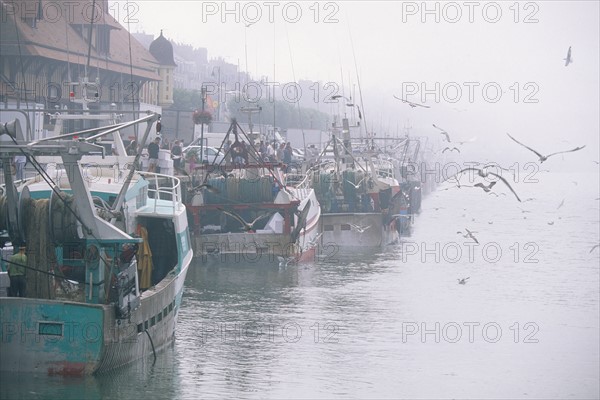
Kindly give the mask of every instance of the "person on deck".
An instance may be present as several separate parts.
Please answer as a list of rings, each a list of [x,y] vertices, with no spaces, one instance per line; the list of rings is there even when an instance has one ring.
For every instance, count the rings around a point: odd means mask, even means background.
[[[14,156],[14,160],[16,168],[16,180],[23,180],[24,178],[24,170],[27,159],[25,155],[21,154]]]
[[[148,153],[149,157],[148,172],[157,172],[159,153],[160,149],[159,144],[161,139],[157,137],[155,140],[148,145]]]
[[[173,165],[175,172],[179,172],[181,167],[181,161],[182,149],[179,140],[176,140],[171,150],[171,157],[173,160]]]
[[[278,162],[283,162],[284,152],[285,147],[285,143],[281,143],[279,147],[276,150],[277,163]]]
[[[271,144],[273,145],[268,145],[266,150],[266,154],[268,162],[276,162],[276,148],[275,150],[276,143]]]
[[[129,144],[126,149],[126,152],[128,156],[134,156],[136,155],[138,150],[137,147],[137,142],[134,138]]]
[[[10,280],[10,288],[11,296],[16,297],[26,297],[26,288],[25,269],[27,265],[27,257],[25,253],[26,247],[20,245],[19,252],[10,258],[8,268],[8,273]]]
[[[227,140],[224,145],[223,148],[223,149],[225,156],[225,164],[229,164],[230,163],[232,159],[232,155],[230,150],[231,148],[231,144],[232,144],[231,140]]]
[[[286,166],[286,171],[287,173],[292,162],[292,160],[293,150],[290,142],[288,142],[284,150],[283,157],[283,162]]]

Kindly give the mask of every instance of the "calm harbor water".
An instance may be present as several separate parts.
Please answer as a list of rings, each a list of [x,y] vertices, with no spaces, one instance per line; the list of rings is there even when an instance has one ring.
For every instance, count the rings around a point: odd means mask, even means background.
[[[155,365],[150,358],[102,376],[76,379],[28,375],[2,374],[0,389],[1,398],[44,399],[97,399],[299,398],[599,398],[599,384],[599,271],[600,249],[589,252],[600,236],[598,173],[584,174],[544,174],[538,184],[515,184],[522,199],[536,198],[520,204],[510,195],[495,197],[473,189],[438,190],[426,198],[410,239],[376,254],[341,254],[320,258],[313,263],[285,267],[245,264],[205,266],[198,260],[188,274],[175,342],[159,354]],[[475,230],[479,246],[456,233]],[[468,277],[466,285],[459,285],[456,279]]]

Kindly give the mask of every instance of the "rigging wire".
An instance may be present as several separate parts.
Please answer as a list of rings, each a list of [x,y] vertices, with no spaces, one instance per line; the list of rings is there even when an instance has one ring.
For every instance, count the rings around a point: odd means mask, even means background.
[[[128,42],[128,47],[130,66],[131,94],[131,98],[133,115],[132,116],[133,120],[137,119],[137,115],[135,107],[135,95],[138,91],[134,79],[133,71],[132,48],[131,35],[132,37],[130,25],[131,19],[129,14],[130,10],[130,7],[127,7],[127,20]],[[139,143],[139,133],[137,125],[133,127],[136,142]],[[157,104],[161,100],[157,98]]]
[[[301,111],[299,98],[296,102],[298,109],[298,121],[301,131],[302,131],[303,141],[304,154],[306,155],[307,154],[306,147],[306,140],[302,122],[301,117]],[[290,54],[290,60],[292,72],[292,77],[295,84],[297,84],[297,82],[295,76],[295,72],[292,54],[291,46],[290,44],[289,33],[286,26],[285,31],[286,29],[286,34],[288,46],[289,56]]]
[[[90,65],[91,53],[92,42],[93,30],[93,25],[95,17],[96,0],[92,0],[92,11],[89,29],[88,32],[88,50],[87,59],[84,72],[86,79],[88,76],[88,70]]]
[[[366,114],[363,102],[362,90],[361,87],[356,58],[354,45],[353,42],[352,33],[350,29],[349,22],[348,23],[348,28],[353,57],[357,82],[359,90],[360,101],[361,105],[363,121],[364,121],[365,131],[368,139],[369,135],[367,125]],[[347,18],[348,22],[350,20]]]
[[[23,90],[23,94],[25,98],[26,108],[29,109],[28,97],[27,95],[25,71],[23,60],[19,30],[17,24],[17,14],[19,13],[14,12],[13,15],[15,29],[17,41],[17,45],[19,56],[19,60],[21,67],[21,74],[23,82],[22,84]],[[28,136],[29,134],[31,132],[28,132]]]

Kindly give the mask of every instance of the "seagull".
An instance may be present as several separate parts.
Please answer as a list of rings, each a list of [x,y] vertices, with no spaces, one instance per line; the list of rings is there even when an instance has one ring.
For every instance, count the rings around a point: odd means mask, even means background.
[[[570,63],[574,63],[573,62],[571,55],[571,45],[568,50],[566,58],[562,59],[565,61],[565,67],[569,65]]]
[[[200,189],[204,187],[210,192],[213,193],[220,193],[220,190],[217,188],[209,184],[204,183],[202,184],[190,189],[190,191],[195,191]]]
[[[279,263],[279,267],[286,267],[290,265],[293,265],[297,260],[298,259],[294,256],[287,257],[285,258],[281,256],[277,256],[278,261]]]
[[[492,181],[494,182],[490,182],[488,186],[482,183],[478,183],[472,186],[476,187],[479,187],[485,191],[486,193],[490,192],[492,188],[497,182],[498,181]]]
[[[542,163],[552,156],[558,154],[577,151],[582,149],[585,148],[585,145],[569,150],[552,153],[546,156],[543,155],[531,148],[520,142],[507,133],[508,136],[514,141],[524,147],[533,152],[538,156],[539,156],[539,162]]]
[[[366,177],[362,179],[356,184],[355,184],[352,182],[346,179],[346,182],[350,183],[351,185],[355,187],[355,189],[360,189],[360,186],[362,182],[366,179]]]
[[[363,233],[371,227],[371,225],[365,227],[354,224],[349,224],[350,226],[360,233]]]
[[[456,186],[447,187],[449,188],[440,189],[440,191],[444,191],[454,188],[459,188],[459,189],[463,187],[473,187],[475,186],[465,185],[454,185]]]
[[[466,233],[464,234],[463,235],[462,231],[457,231],[457,234],[461,234],[464,238],[470,238],[474,240],[477,244],[479,244],[478,240],[476,238],[473,234],[478,232],[474,231],[470,231],[466,228],[465,227]]]
[[[503,167],[496,163],[486,163],[488,164],[484,164],[483,169],[496,168],[507,171],[512,173],[513,179],[515,178],[515,170],[512,170],[508,168]]]
[[[311,248],[317,245],[319,238],[324,234],[321,232],[317,234],[317,236],[308,242],[308,247]]]
[[[457,143],[460,145],[464,145],[466,143],[474,142],[477,138],[478,137],[474,137],[470,139],[465,141],[458,141]]]
[[[242,224],[243,228],[241,228],[245,230],[248,232],[254,231],[254,225],[259,221],[270,216],[272,214],[266,213],[268,214],[263,214],[259,216],[250,223],[248,223],[243,219],[236,213],[230,212],[219,207],[217,207],[218,210],[229,216],[233,218]]]
[[[600,245],[598,244],[594,245],[590,250],[589,253],[592,253],[596,248],[600,247]]]
[[[521,200],[510,184],[506,181],[506,179],[499,175],[492,172],[488,172],[484,167],[483,169],[468,167],[470,168],[465,168],[458,172],[455,176],[469,170],[477,171],[479,176],[486,178],[489,174],[490,175],[494,176],[501,180],[512,192],[520,203],[522,201]]]
[[[456,148],[458,147],[453,147],[451,150],[449,147],[447,147],[443,149],[442,152],[443,153],[448,150],[452,152],[452,151],[456,150],[459,154],[460,153],[460,149]]]
[[[451,142],[449,135],[445,130],[439,127],[434,124],[432,124],[434,128],[435,128],[441,131],[440,134],[446,135],[445,136],[448,142]]]
[[[565,199],[563,199],[559,205],[558,204],[557,210],[559,209],[564,205]]]
[[[458,284],[465,285],[467,280],[471,277],[467,277],[465,278],[457,279],[458,283]]]
[[[600,165],[600,162],[598,161],[592,160],[595,164]]]
[[[393,95],[394,98],[408,104],[410,107],[414,108],[419,107],[430,108],[430,106],[425,105],[417,103],[411,102],[409,101],[396,96],[397,95]]]
[[[554,225],[554,221],[550,221],[546,224],[550,225]]]

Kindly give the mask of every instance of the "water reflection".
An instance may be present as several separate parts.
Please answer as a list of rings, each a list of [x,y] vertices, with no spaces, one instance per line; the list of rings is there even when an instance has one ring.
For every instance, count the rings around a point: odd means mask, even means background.
[[[425,200],[423,213],[417,217],[413,236],[401,244],[376,254],[347,253],[305,264],[283,267],[255,263],[208,265],[196,261],[188,273],[174,344],[161,351],[154,366],[151,357],[103,376],[71,381],[38,376],[2,377],[0,392],[3,398],[101,398],[116,399],[145,397],[183,399],[212,398],[319,398],[328,397],[461,398],[477,397],[490,398],[597,398],[600,348],[599,342],[598,252],[588,253],[599,236],[597,186],[579,186],[560,210],[555,208],[564,195],[561,182],[570,178],[558,177],[538,189],[537,198],[554,195],[556,202],[518,205],[501,198],[480,202],[480,192],[471,191],[435,193]],[[502,257],[490,263],[477,252],[472,262],[466,254],[454,261],[434,254],[406,254],[408,242],[436,252],[435,245],[461,240],[456,230],[473,229],[482,243],[495,242],[503,251]],[[526,242],[536,244],[535,262],[524,262]],[[456,278],[470,276],[467,285],[458,285]],[[532,208],[526,221],[519,206]],[[551,218],[556,222],[551,226],[546,223]],[[443,214],[434,210],[444,206]]]

